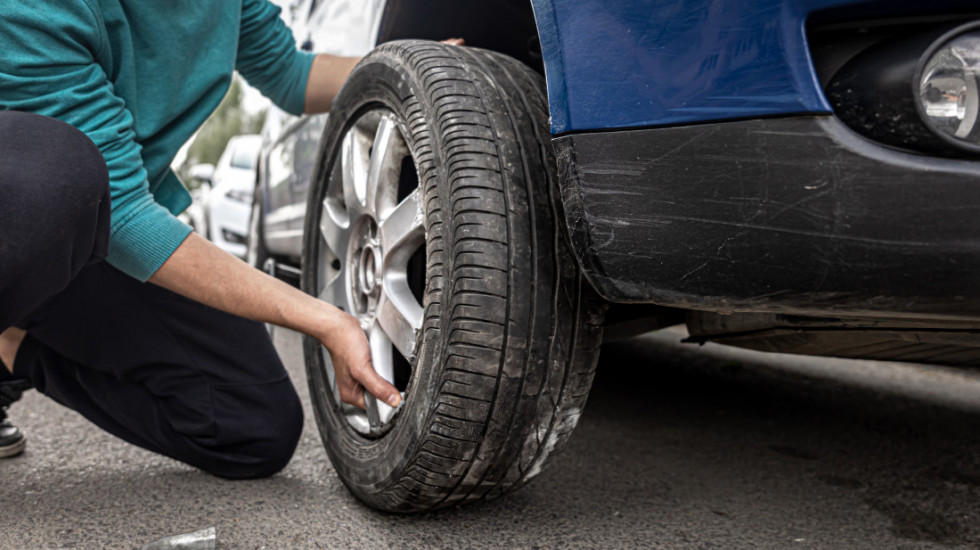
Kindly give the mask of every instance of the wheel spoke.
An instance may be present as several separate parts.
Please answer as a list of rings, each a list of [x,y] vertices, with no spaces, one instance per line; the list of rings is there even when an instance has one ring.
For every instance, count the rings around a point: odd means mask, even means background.
[[[379,234],[382,247],[386,255],[395,256],[407,263],[410,256],[424,241],[424,219],[420,204],[420,195],[417,188],[392,210],[389,215],[380,222],[379,229]]]
[[[341,403],[339,392],[337,385],[331,357],[326,347],[321,345],[320,350],[324,363],[330,389],[336,403]]]
[[[423,216],[419,204],[419,191],[415,190],[399,204],[379,226],[379,235],[384,252],[383,285],[382,298],[379,304],[378,319],[388,336],[402,355],[410,361],[414,357],[416,336],[421,324],[423,313],[422,307],[415,298],[407,282],[406,271],[408,262],[412,255],[424,242]]]
[[[346,271],[341,271],[340,275],[331,281],[327,283],[320,293],[318,297],[321,301],[329,303],[346,311],[350,312],[350,307],[346,290],[345,280]]]
[[[349,225],[341,225],[340,220],[336,219],[337,215],[330,203],[330,198],[323,200],[320,221],[320,229],[322,237],[329,248],[342,262],[345,261],[350,237],[350,229]]]
[[[402,277],[402,281],[396,280],[386,281],[379,307],[377,316],[378,322],[389,340],[401,354],[410,362],[414,359],[417,334],[421,326],[424,311],[412,294],[407,284]]]
[[[392,343],[381,327],[375,324],[369,332],[369,341],[374,369],[381,377],[390,383],[394,385],[394,366],[392,354]],[[365,398],[368,414],[373,426],[379,426],[389,421],[395,410],[382,401],[378,400],[366,392]],[[371,415],[376,414],[376,418]]]
[[[391,341],[384,331],[379,325],[375,324],[370,330],[368,335],[371,352],[372,362],[374,369],[380,376],[390,383],[394,384],[394,374],[393,359],[391,349]]]
[[[366,200],[366,208],[378,219],[385,217],[390,210],[396,206],[398,186],[403,160],[408,153],[407,147],[395,121],[389,116],[383,116],[381,120],[377,131],[372,149],[367,179]]]
[[[345,137],[342,148],[342,184],[344,201],[352,219],[356,217],[355,214],[364,212],[365,206],[367,172],[369,159],[366,145],[361,132],[356,128],[352,128]]]

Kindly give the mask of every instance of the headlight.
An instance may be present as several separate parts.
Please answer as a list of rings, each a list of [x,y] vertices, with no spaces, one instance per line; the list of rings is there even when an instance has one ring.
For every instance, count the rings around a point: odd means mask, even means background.
[[[980,30],[975,22],[953,30],[936,41],[923,56],[917,75],[919,112],[930,129],[943,139],[961,147],[980,152],[980,92],[977,87],[980,74]]]

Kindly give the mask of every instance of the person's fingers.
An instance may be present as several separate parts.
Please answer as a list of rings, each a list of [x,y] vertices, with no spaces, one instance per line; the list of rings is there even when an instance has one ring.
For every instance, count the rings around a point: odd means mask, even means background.
[[[361,387],[353,378],[347,377],[338,377],[336,382],[338,386],[338,392],[342,402],[354,405],[363,408],[363,392]]]
[[[461,46],[465,44],[465,40],[461,38],[452,38],[441,41],[444,44],[452,45],[457,46]]]
[[[373,368],[368,340],[356,319],[346,315],[347,324],[343,331],[331,333],[330,343],[324,340],[324,344],[330,350],[338,393],[341,401],[365,409],[365,391],[392,407],[397,407],[401,401],[401,395],[395,387],[379,375]]]
[[[392,407],[397,407],[401,400],[400,394],[396,388],[382,377],[372,368],[368,367],[359,369],[352,374],[365,390],[378,399],[386,403]]]
[[[366,409],[365,395],[362,386],[357,385],[355,389],[356,397],[354,400],[354,404],[358,407],[362,409]]]

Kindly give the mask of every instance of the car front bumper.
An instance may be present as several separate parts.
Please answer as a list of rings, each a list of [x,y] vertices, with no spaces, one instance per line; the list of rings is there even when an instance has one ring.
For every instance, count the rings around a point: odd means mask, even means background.
[[[821,115],[763,119],[668,128],[572,134],[555,138],[563,205],[574,250],[588,278],[603,296],[613,302],[653,303],[665,306],[719,312],[769,312],[808,315],[888,316],[916,319],[980,319],[980,162],[927,157],[885,148],[856,135],[833,117]]]

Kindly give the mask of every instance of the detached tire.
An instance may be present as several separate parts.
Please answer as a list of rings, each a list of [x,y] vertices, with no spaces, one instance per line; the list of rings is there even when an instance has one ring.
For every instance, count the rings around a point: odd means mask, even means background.
[[[308,206],[303,263],[303,289],[356,315],[368,334],[375,368],[403,391],[404,404],[395,412],[369,398],[366,412],[339,403],[328,354],[316,340],[306,338],[304,351],[314,409],[326,450],[341,480],[364,503],[385,511],[419,512],[497,497],[526,483],[562,448],[578,420],[591,386],[601,340],[602,306],[581,275],[568,248],[557,193],[543,78],[518,62],[493,52],[419,41],[387,43],[359,63],[334,103],[324,134]]]

